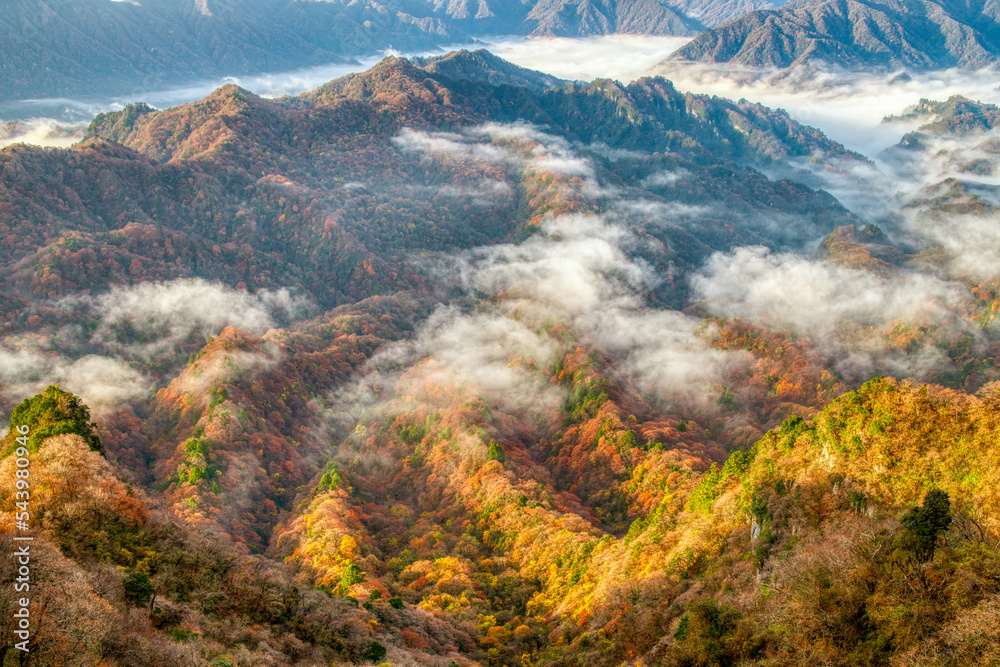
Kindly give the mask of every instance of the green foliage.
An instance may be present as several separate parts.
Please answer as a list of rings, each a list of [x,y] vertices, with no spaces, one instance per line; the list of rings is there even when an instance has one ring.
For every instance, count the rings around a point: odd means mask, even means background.
[[[680,642],[685,642],[691,662],[684,664],[709,665],[729,665],[738,663],[737,654],[730,648],[730,636],[733,632],[740,615],[736,610],[719,606],[713,599],[701,599],[691,604],[682,620],[675,637]]]
[[[211,462],[211,451],[207,440],[199,437],[190,437],[183,445],[186,461],[189,466],[186,476],[182,474],[180,479],[185,479],[190,484],[194,484],[203,479],[212,480],[214,493],[218,493],[218,486],[212,478],[218,473],[217,469]]]
[[[174,641],[184,643],[198,637],[198,633],[194,631],[178,627],[173,627],[168,630],[168,634]]]
[[[566,425],[595,415],[602,404],[609,400],[609,395],[603,390],[606,384],[604,380],[593,380],[589,378],[582,381],[577,381],[572,390],[566,396],[561,407],[562,411],[567,414],[565,420]]]
[[[715,402],[730,412],[734,412],[738,410],[738,407],[734,398],[730,387],[725,385],[722,395]]]
[[[506,462],[506,455],[501,445],[496,442],[491,440],[489,444],[488,453],[488,461],[497,461],[501,463]]]
[[[723,474],[713,462],[709,471],[704,473],[701,480],[691,493],[688,500],[687,507],[688,511],[701,512],[708,512],[717,497],[717,485],[723,478]]]
[[[912,509],[902,517],[901,522],[907,534],[912,540],[914,548],[918,555],[926,560],[932,557],[935,549],[938,536],[944,533],[950,526],[952,522],[951,511],[951,504],[948,494],[937,489],[928,492],[921,507]]]
[[[387,648],[379,642],[372,640],[369,645],[363,656],[366,661],[374,663],[381,662],[385,657],[387,653]]]
[[[318,488],[318,490],[334,491],[337,490],[342,482],[342,478],[340,474],[339,465],[335,462],[331,462],[327,470],[321,478]]]
[[[771,518],[771,514],[768,508],[767,496],[759,488],[752,498],[748,508],[749,513],[757,520],[758,524],[762,525]]]
[[[756,449],[754,448],[746,452],[738,450],[732,452],[726,461],[722,469],[723,475],[740,475],[746,472],[752,463],[756,454]]]
[[[51,385],[41,393],[25,400],[15,408],[11,416],[11,428],[4,442],[4,455],[9,454],[17,445],[17,426],[27,425],[30,429],[27,444],[29,451],[36,452],[43,439],[62,434],[75,434],[81,436],[87,443],[92,451],[103,452],[102,444],[95,431],[96,425],[91,422],[89,409],[78,397],[61,389],[58,385]]]
[[[779,442],[779,446],[787,450],[792,449],[798,436],[810,429],[801,416],[795,416],[784,421],[778,429]]]
[[[864,494],[856,491],[850,491],[847,495],[848,504],[852,510],[859,514],[863,512],[867,504],[867,499]]]
[[[148,606],[155,592],[147,574],[131,570],[127,570],[123,581],[123,585],[125,597],[129,602],[137,606],[142,607]]]
[[[402,600],[399,596],[390,597],[388,601],[391,607],[398,610],[403,608],[404,604]]]
[[[219,385],[212,393],[212,397],[208,405],[209,409],[213,408],[222,403],[228,398],[228,391],[226,387]]]
[[[678,628],[674,635],[674,638],[679,641],[684,641],[687,637],[689,633],[690,619],[689,615],[685,614],[681,618],[679,622]]]
[[[352,562],[346,567],[341,576],[340,583],[340,589],[341,593],[346,593],[351,586],[361,583],[365,580],[366,574],[357,564]]]
[[[639,446],[637,437],[633,431],[630,429],[623,432],[620,437],[619,443],[621,448],[626,452],[631,449],[636,448]]]
[[[200,457],[208,459],[208,444],[206,440],[196,437],[192,437],[185,441],[183,446],[185,452],[188,457]]]

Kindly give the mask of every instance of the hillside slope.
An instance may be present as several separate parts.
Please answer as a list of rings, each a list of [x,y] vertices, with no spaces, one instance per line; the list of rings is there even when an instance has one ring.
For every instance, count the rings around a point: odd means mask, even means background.
[[[952,67],[978,68],[995,63],[1000,52],[1000,37],[995,6],[991,3],[966,3],[949,0],[792,0],[779,9],[755,11],[706,31],[671,56],[672,60],[735,64],[753,67],[786,67],[821,62],[850,69],[936,69]]]

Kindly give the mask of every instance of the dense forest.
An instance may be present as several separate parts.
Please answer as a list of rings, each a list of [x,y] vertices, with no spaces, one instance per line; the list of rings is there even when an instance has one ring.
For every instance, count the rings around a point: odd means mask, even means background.
[[[301,96],[266,101],[230,84],[195,103],[158,111],[141,103],[95,118],[84,140],[67,150],[16,145],[0,150],[0,408],[11,422],[0,449],[0,549],[15,551],[18,458],[30,458],[32,579],[30,655],[13,650],[16,561],[0,558],[0,665],[509,665],[970,665],[1000,661],[1000,513],[997,477],[1000,418],[1000,281],[989,223],[1000,200],[962,174],[993,174],[996,108],[959,98],[923,103],[906,118],[928,120],[893,149],[891,159],[916,173],[912,190],[887,192],[866,177],[873,163],[784,114],[755,104],[681,93],[667,80],[560,82],[475,52],[411,61],[395,58]],[[829,191],[857,187],[880,205],[848,210]]]

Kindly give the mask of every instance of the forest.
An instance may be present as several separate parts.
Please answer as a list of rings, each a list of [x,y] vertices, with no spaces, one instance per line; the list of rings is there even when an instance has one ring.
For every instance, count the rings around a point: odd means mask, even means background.
[[[847,208],[831,194],[833,180],[863,189],[869,161],[779,110],[677,91],[667,79],[560,83],[475,51],[440,58],[385,61],[301,96],[267,100],[229,84],[200,101],[160,111],[139,103],[95,118],[83,141],[66,150],[15,145],[0,150],[0,409],[9,420],[0,458],[0,549],[14,552],[19,445],[30,460],[33,593],[30,659],[13,650],[16,561],[0,558],[0,665],[209,665],[221,667],[389,664],[536,667],[547,665],[968,665],[1000,662],[1000,375],[1000,274],[985,260],[995,200],[956,179],[933,182],[879,216]],[[993,168],[988,135],[1000,118],[995,107],[956,98],[923,103],[911,114],[928,120],[893,149],[895,161],[934,159],[968,170]]]

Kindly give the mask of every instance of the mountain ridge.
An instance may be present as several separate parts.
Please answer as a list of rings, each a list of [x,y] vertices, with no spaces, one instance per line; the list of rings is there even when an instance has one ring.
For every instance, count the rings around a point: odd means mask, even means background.
[[[566,0],[544,0],[530,4],[505,0],[491,8],[485,0],[471,18],[465,5],[406,0],[372,1],[311,0],[144,0],[140,2],[112,2],[108,0],[13,0],[0,18],[0,37],[8,46],[0,55],[0,74],[4,101],[59,97],[88,98],[123,95],[223,77],[287,71],[312,66],[340,63],[392,49],[411,52],[433,51],[447,45],[475,43],[477,35],[581,36],[619,32],[642,34],[695,34],[702,25],[658,0],[598,0],[579,3]]]
[[[978,67],[995,64],[1000,53],[1000,30],[996,22],[996,8],[991,2],[978,9],[949,0],[793,0],[778,9],[755,11],[706,31],[672,55],[670,60],[736,64],[754,67],[778,67],[806,66],[812,61],[823,61],[830,65],[853,69],[889,68],[940,69],[951,67]]]

